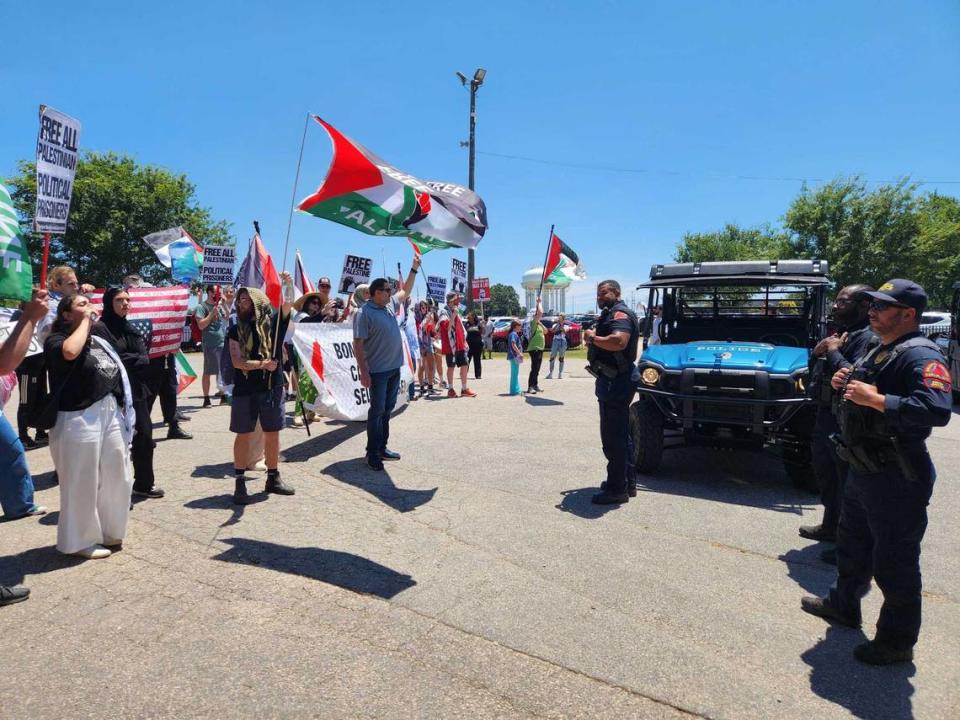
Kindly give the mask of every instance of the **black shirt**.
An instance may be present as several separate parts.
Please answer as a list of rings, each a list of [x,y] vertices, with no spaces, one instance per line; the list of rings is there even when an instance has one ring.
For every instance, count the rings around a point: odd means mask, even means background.
[[[284,383],[282,368],[282,355],[283,341],[290,319],[289,315],[280,322],[279,333],[276,331],[278,314],[274,311],[271,323],[271,342],[274,337],[278,338],[274,349],[273,358],[277,360],[277,368],[272,374],[264,370],[244,371],[234,368],[234,397],[246,396],[278,387],[283,387]],[[267,359],[261,354],[259,339],[254,335],[254,344],[249,360],[258,360]],[[227,332],[227,341],[239,341],[238,325],[234,324]]]
[[[142,336],[131,327],[125,328],[126,332],[119,332],[115,335],[103,320],[94,324],[91,333],[107,341],[115,350],[123,363],[128,375],[133,401],[145,400],[147,396],[146,382],[149,366],[148,352]]]
[[[62,346],[71,333],[63,331],[51,333],[44,342],[44,354],[50,378],[51,393],[63,385],[58,407],[59,411],[76,411],[85,409],[112,393],[122,405],[123,399],[123,387],[119,366],[102,348],[89,338],[80,355],[74,361],[68,361],[63,357]]]

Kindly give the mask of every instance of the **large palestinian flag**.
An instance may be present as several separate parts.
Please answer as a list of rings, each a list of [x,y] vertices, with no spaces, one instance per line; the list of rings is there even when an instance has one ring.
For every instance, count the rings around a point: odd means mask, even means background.
[[[548,285],[552,283],[564,280],[585,279],[586,273],[576,252],[560,239],[555,233],[551,233],[550,243],[548,249],[547,258],[542,277],[542,284]]]
[[[346,137],[324,120],[315,116],[315,120],[326,130],[333,144],[333,159],[326,178],[316,192],[297,205],[299,210],[342,224],[370,235],[408,237],[421,253],[438,248],[475,248],[487,229],[486,208],[481,198],[469,189],[455,184],[433,181],[422,181],[390,165],[362,146]]]

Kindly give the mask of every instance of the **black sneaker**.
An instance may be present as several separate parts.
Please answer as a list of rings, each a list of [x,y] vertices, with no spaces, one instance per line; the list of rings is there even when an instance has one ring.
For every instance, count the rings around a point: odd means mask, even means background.
[[[617,494],[604,491],[600,493],[593,495],[591,502],[594,504],[603,505],[628,503],[629,497],[627,493]]]
[[[804,538],[816,541],[834,542],[836,538],[835,532],[832,532],[826,529],[821,525],[799,526],[799,535]]]
[[[45,445],[49,443],[49,437],[48,433],[42,430],[38,430],[36,434],[35,441],[36,445]]]
[[[29,597],[30,593],[29,589],[20,585],[13,586],[9,587],[0,585],[0,606],[8,605],[24,601]]]
[[[637,497],[637,486],[635,482],[627,482],[627,493],[629,497]],[[600,490],[605,491],[607,486],[607,482],[605,481],[601,483]]]
[[[834,622],[849,627],[857,629],[861,627],[861,621],[844,615],[824,598],[809,596],[801,598],[801,609],[809,614],[822,618],[830,622]]]
[[[386,448],[381,452],[380,456],[382,460],[397,461],[401,459],[401,455],[398,453],[387,448]]]
[[[212,403],[210,398],[209,397],[205,397],[202,404],[202,408],[208,408],[212,406]]]
[[[19,439],[25,450],[30,450],[39,447],[39,444],[33,439],[28,436],[20,437]]]
[[[141,491],[134,489],[131,494],[135,497],[154,499],[163,498],[165,494],[164,490],[157,486],[155,486],[147,491]]]
[[[267,493],[291,496],[295,494],[295,489],[282,481],[278,472],[274,475],[268,475],[265,485],[264,490]]]
[[[367,457],[366,462],[369,468],[375,471],[384,471],[384,467],[383,463],[379,458]]]
[[[872,640],[858,645],[853,652],[855,658],[863,663],[881,666],[904,662],[913,661],[913,648],[899,649]]]
[[[168,430],[167,439],[176,439],[187,440],[192,439],[193,436],[185,431],[177,425],[174,425]]]

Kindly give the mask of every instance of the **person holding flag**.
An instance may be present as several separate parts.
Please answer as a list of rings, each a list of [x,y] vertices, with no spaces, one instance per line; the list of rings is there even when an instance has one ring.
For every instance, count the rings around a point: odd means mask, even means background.
[[[446,358],[448,398],[454,398],[458,397],[454,387],[454,367],[459,368],[461,384],[461,397],[475,397],[476,393],[468,388],[467,383],[468,367],[466,330],[463,319],[458,312],[461,297],[459,293],[450,291],[446,296],[447,304],[440,310],[439,319],[441,342],[441,349]]]
[[[279,431],[284,427],[284,379],[282,371],[282,346],[292,310],[292,280],[289,273],[285,272],[279,276],[285,287],[285,297],[275,305],[259,287],[239,287],[236,299],[237,323],[229,329],[227,336],[234,373],[234,387],[231,411],[230,429],[236,436],[233,448],[235,476],[234,504],[249,505],[245,472],[249,463],[249,444],[258,422],[263,430],[267,477],[264,492],[292,496],[295,490],[281,480],[279,470]]]

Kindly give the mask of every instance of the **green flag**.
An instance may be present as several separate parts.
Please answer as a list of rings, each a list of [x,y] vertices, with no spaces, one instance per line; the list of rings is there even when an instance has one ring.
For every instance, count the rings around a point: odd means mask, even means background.
[[[8,190],[0,183],[0,300],[30,300],[32,291],[32,267],[24,240],[20,234],[19,222]]]

